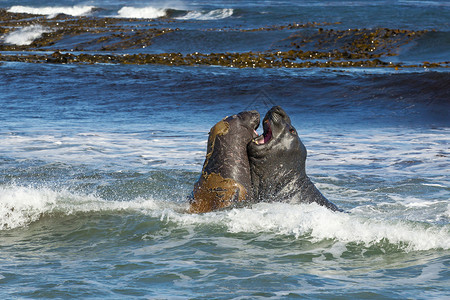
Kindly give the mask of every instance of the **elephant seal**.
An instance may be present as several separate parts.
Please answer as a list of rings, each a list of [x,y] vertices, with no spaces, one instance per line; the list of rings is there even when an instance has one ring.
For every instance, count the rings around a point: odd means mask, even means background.
[[[315,202],[334,211],[339,211],[338,207],[324,197],[311,181],[306,174],[305,167],[307,152],[306,148],[300,139],[295,128],[292,126],[290,118],[280,106],[274,106],[267,113],[263,121],[264,134],[252,140],[248,147],[248,153],[250,164],[254,198],[257,202],[266,201],[271,201],[295,203],[310,203]]]
[[[207,148],[207,152],[200,178],[195,184],[191,197],[189,212],[194,213],[202,213],[224,208],[229,206],[235,203],[244,201],[252,198],[252,191],[250,169],[247,153],[247,146],[250,141],[259,135],[255,132],[259,125],[260,117],[258,111],[245,111],[232,116],[225,118],[212,127],[209,133]]]

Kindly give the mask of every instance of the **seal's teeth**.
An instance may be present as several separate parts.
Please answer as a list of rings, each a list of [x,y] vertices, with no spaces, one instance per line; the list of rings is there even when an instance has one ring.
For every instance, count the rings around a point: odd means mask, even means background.
[[[254,138],[253,142],[258,145],[259,145],[258,141],[255,139]]]

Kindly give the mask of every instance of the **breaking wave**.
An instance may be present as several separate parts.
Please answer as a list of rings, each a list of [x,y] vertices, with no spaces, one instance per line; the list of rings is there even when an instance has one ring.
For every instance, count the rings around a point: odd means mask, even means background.
[[[167,9],[163,8],[147,7],[140,8],[132,7],[128,7],[126,6],[121,8],[118,12],[118,13],[117,17],[124,18],[148,18],[148,19],[164,17],[167,13]]]
[[[165,219],[184,224],[210,224],[225,225],[230,232],[237,233],[243,232],[250,233],[270,232],[279,235],[293,236],[298,239],[305,238],[315,242],[326,240],[335,240],[341,242],[362,244],[368,247],[386,243],[397,245],[401,249],[405,251],[418,251],[434,249],[450,249],[450,226],[427,225],[417,222],[406,221],[373,219],[355,214],[333,212],[316,204],[308,204],[294,205],[283,203],[261,203],[249,208],[235,209],[224,212],[215,212],[203,215],[194,215],[167,213]]]
[[[70,6],[60,6],[50,7],[52,6],[44,7],[36,7],[24,6],[16,5],[18,6],[13,6],[6,11],[13,13],[23,13],[39,15],[45,15],[52,18],[59,14],[64,14],[74,16],[82,16],[89,15],[95,8],[95,6],[84,6],[80,5]]]
[[[21,46],[24,45],[29,45],[35,40],[41,37],[43,33],[51,32],[51,30],[40,25],[32,25],[30,26],[21,28],[15,31],[9,33],[3,37],[4,42],[8,44],[12,44]]]
[[[38,220],[44,215],[50,215],[56,213],[67,215],[78,213],[109,211],[136,210],[149,210],[162,209],[163,205],[156,200],[137,199],[133,201],[107,201],[95,195],[76,194],[65,190],[58,191],[43,187],[39,188],[19,186],[4,186],[0,188],[0,230],[7,230],[27,226]]]
[[[134,18],[138,19],[143,18],[150,19],[164,17],[173,17],[180,20],[217,20],[227,18],[233,15],[234,9],[224,9],[193,11],[179,10],[171,8],[164,8],[148,6],[149,7],[130,7],[126,6],[121,8],[118,12],[116,17],[123,18]]]
[[[325,240],[333,240],[346,243],[355,243],[370,247],[388,243],[404,251],[418,251],[434,249],[450,249],[450,225],[435,225],[405,220],[372,218],[360,215],[356,212],[348,213],[337,213],[315,204],[295,205],[280,203],[262,203],[255,205],[251,208],[242,208],[208,213],[199,215],[186,213],[187,204],[165,199],[145,199],[139,198],[129,201],[109,201],[94,195],[86,195],[78,194],[68,191],[57,191],[47,188],[37,188],[17,186],[5,186],[0,188],[0,229],[5,230],[27,226],[38,220],[44,215],[60,214],[67,215],[78,213],[104,212],[108,214],[127,211],[131,214],[135,213],[148,215],[165,223],[174,223],[184,227],[209,226],[218,226],[232,233],[238,233],[271,234],[289,236],[299,239],[306,239],[316,243]]]
[[[177,17],[177,19],[186,20],[215,20],[224,19],[232,16],[234,12],[234,10],[230,8],[225,8],[223,9],[218,9],[210,11],[189,11],[186,15],[179,17]]]

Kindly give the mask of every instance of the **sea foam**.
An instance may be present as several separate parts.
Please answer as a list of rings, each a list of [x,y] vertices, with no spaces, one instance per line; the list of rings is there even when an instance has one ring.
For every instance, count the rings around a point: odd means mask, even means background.
[[[64,14],[74,16],[84,16],[90,14],[95,7],[96,6],[84,6],[80,5],[70,6],[38,7],[23,6],[17,5],[18,6],[13,6],[6,11],[13,13],[23,13],[39,15],[45,15],[52,18],[59,14]]]
[[[225,8],[223,9],[218,9],[210,11],[190,11],[185,15],[177,18],[177,19],[186,20],[192,19],[197,20],[215,20],[224,19],[229,17],[233,15],[234,11],[233,9],[229,8]]]
[[[421,223],[386,219],[373,219],[350,213],[337,213],[315,204],[308,204],[294,205],[282,203],[261,203],[249,208],[234,209],[229,211],[217,212],[201,215],[191,215],[166,212],[166,216],[161,219],[185,224],[213,224],[225,226],[229,232],[236,233],[244,232],[249,233],[272,233],[278,235],[292,236],[296,238],[306,238],[314,242],[325,240],[334,240],[345,243],[355,243],[362,244],[368,247],[385,243],[392,244],[405,251],[418,251],[434,249],[450,249],[450,226],[426,226]]]
[[[155,18],[165,17],[167,14],[168,7],[155,7],[151,6],[145,7],[131,7],[125,6],[120,9],[116,17],[125,18],[146,18],[150,19]],[[188,11],[185,15],[175,18],[182,20],[216,20],[223,19],[229,17],[233,15],[234,10],[225,8],[225,9],[208,10],[196,11]]]
[[[283,236],[291,236],[298,239],[307,239],[313,242],[319,242],[323,240],[333,240],[343,243],[353,243],[362,244],[368,247],[388,244],[396,247],[404,251],[418,251],[434,249],[450,249],[450,225],[434,225],[404,220],[362,216],[357,213],[342,213],[334,212],[315,204],[260,203],[248,208],[241,208],[202,214],[187,214],[187,203],[179,203],[170,199],[148,199],[138,198],[128,201],[116,201],[106,200],[91,194],[79,194],[64,190],[57,191],[49,188],[26,187],[13,185],[0,187],[0,230],[6,230],[26,226],[38,220],[44,215],[50,216],[56,213],[64,215],[70,215],[75,213],[104,212],[112,213],[123,211],[148,215],[165,223],[172,222],[184,227],[209,226],[217,226],[224,227],[228,232],[233,233],[273,234]]]
[[[38,191],[34,189],[23,187],[0,187],[0,229],[11,229],[27,225],[30,223],[39,219],[41,214],[45,212],[51,211],[53,206],[55,205],[58,198],[58,193],[48,189],[42,189]]]
[[[146,18],[151,19],[155,18],[164,17],[166,14],[166,9],[164,8],[158,8],[149,6],[149,7],[138,8],[136,7],[128,7],[126,6],[121,8],[118,12],[118,13],[117,17],[124,18]]]
[[[33,25],[21,28],[15,31],[9,33],[3,37],[4,42],[8,44],[13,44],[21,46],[22,45],[28,45],[32,43],[36,39],[40,38],[43,33],[51,32],[51,30],[40,25]]]
[[[55,190],[44,187],[39,188],[35,187],[17,186],[12,185],[10,186],[0,186],[0,230],[7,230],[26,226],[38,220],[44,215],[50,215],[54,213],[69,215],[82,212],[121,211],[127,210],[138,211],[153,211],[161,209],[173,208],[172,204],[151,199],[136,199],[132,201],[109,201],[92,194],[81,194],[75,193],[65,190]]]
[[[111,162],[120,164],[119,168],[132,165],[137,170],[142,167],[147,169],[148,165],[157,166],[162,166],[166,168],[180,168],[198,171],[201,167],[204,159],[204,151],[206,144],[203,133],[191,135],[188,140],[184,135],[176,136],[176,133],[156,133],[149,136],[138,134],[129,134],[96,132],[80,133],[73,135],[66,135],[60,132],[49,130],[41,135],[30,136],[18,134],[0,133],[0,153],[26,159],[33,157],[33,159],[40,159],[50,162],[63,162],[76,164],[81,163],[99,166],[107,164],[111,166]],[[194,163],[192,157],[199,158]]]

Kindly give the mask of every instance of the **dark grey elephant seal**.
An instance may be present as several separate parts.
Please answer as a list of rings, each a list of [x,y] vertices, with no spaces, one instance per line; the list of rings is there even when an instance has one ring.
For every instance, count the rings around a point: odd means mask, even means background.
[[[254,196],[256,202],[267,201],[271,201],[295,203],[310,203],[315,202],[334,211],[339,211],[338,207],[326,199],[306,175],[305,166],[307,151],[300,139],[295,128],[292,126],[290,118],[280,106],[274,106],[267,113],[263,121],[264,134],[252,140],[248,147],[248,151]]]
[[[247,111],[225,118],[212,127],[209,133],[206,158],[203,166],[202,173],[199,179],[195,184],[191,198],[189,211],[192,213],[202,213],[224,208],[239,202],[243,202],[252,198],[252,188],[249,162],[247,154],[247,146],[250,141],[257,136],[256,130],[259,125],[260,117],[258,111]]]

